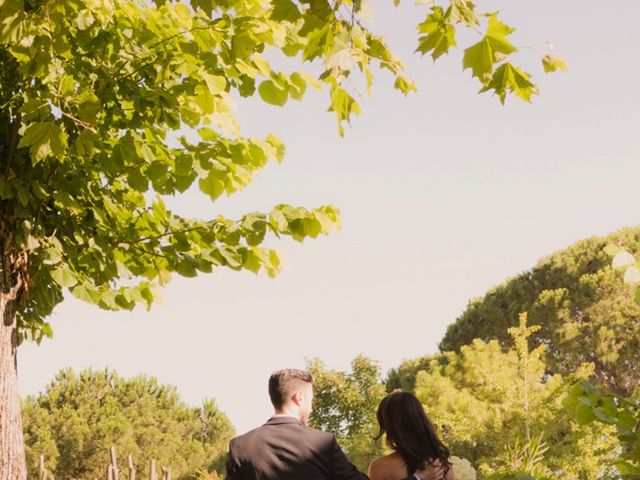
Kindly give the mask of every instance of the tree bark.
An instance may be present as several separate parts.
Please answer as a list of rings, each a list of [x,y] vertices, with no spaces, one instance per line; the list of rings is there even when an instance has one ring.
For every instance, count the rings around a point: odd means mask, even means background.
[[[26,480],[27,478],[20,400],[18,389],[17,364],[17,331],[15,305],[15,301],[10,294],[5,291],[0,291],[0,353],[0,480]]]

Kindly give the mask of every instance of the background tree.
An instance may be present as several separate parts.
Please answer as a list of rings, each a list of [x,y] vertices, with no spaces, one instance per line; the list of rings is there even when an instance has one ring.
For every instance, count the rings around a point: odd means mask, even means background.
[[[342,372],[334,370],[327,370],[323,362],[317,359],[309,363],[307,367],[314,379],[314,407],[310,422],[311,426],[335,433],[341,446],[351,461],[361,470],[365,471],[372,459],[380,455],[383,450],[382,444],[376,444],[373,438],[377,433],[376,411],[379,403],[385,395],[385,388],[381,381],[380,367],[369,358],[360,355],[351,362],[351,372]]]
[[[543,259],[531,270],[523,273],[490,290],[484,297],[471,301],[466,310],[448,329],[439,347],[443,351],[461,351],[462,346],[477,338],[487,341],[495,338],[503,348],[510,348],[514,342],[507,332],[509,327],[517,325],[519,312],[528,310],[530,322],[541,327],[531,338],[533,346],[545,345],[547,353],[547,367],[549,373],[569,374],[585,361],[595,365],[593,381],[607,389],[629,396],[640,382],[640,337],[637,333],[640,329],[640,306],[634,300],[634,290],[623,283],[623,278],[611,265],[611,259],[604,247],[611,245],[620,246],[632,251],[640,250],[640,228],[627,228],[605,237],[593,237],[576,243]]]
[[[404,359],[398,367],[390,369],[384,381],[387,392],[391,392],[397,389],[413,392],[415,391],[417,377],[419,372],[425,370],[429,369],[432,361],[438,358],[437,354],[432,355],[427,355],[413,359]]]
[[[42,394],[26,397],[23,414],[25,422],[25,442],[30,477],[37,478],[39,455],[44,455],[46,469],[57,478],[102,478],[109,461],[109,449],[113,445],[123,461],[127,454],[132,454],[139,475],[147,476],[150,458],[155,458],[158,462],[171,468],[173,476],[179,479],[193,478],[197,470],[210,470],[222,467],[229,440],[234,434],[233,426],[212,400],[205,400],[201,407],[191,407],[181,401],[174,386],[159,384],[155,378],[142,376],[124,380],[111,370],[100,371],[86,370],[77,374],[70,369],[59,372]]]
[[[537,327],[527,327],[524,317],[518,327],[510,330],[509,334],[515,347],[505,351],[497,340],[486,342],[476,338],[470,345],[460,347],[460,352],[446,352],[432,358],[428,369],[418,371],[415,392],[430,417],[440,428],[444,441],[454,454],[470,460],[482,475],[520,468],[526,455],[538,445],[537,452],[545,454],[532,463],[537,473],[553,478],[574,479],[599,479],[615,455],[617,440],[611,429],[606,427],[580,427],[572,411],[565,408],[562,401],[576,380],[587,377],[594,371],[592,366],[584,365],[567,378],[559,374],[547,375],[543,345],[529,351],[527,344],[528,336],[535,335]]]
[[[327,232],[338,225],[338,210],[330,206],[309,210],[279,204],[269,213],[249,213],[236,220],[221,217],[194,220],[168,211],[164,199],[195,187],[212,200],[246,186],[270,158],[282,159],[285,147],[273,134],[261,139],[243,137],[229,105],[232,98],[259,95],[264,101],[278,106],[303,96],[308,85],[329,90],[330,110],[336,114],[340,134],[351,117],[361,109],[344,85],[357,71],[370,89],[373,65],[389,70],[395,78],[395,87],[406,94],[416,86],[402,74],[402,64],[380,37],[364,26],[362,1],[211,0],[137,2],[129,0],[0,0],[0,307],[0,478],[24,480],[26,475],[16,369],[18,344],[26,337],[38,341],[52,332],[46,320],[67,289],[76,297],[106,309],[132,309],[137,304],[150,305],[174,273],[189,277],[221,267],[277,273],[281,260],[274,249],[261,247],[267,233],[301,239]],[[478,41],[466,48],[463,63],[481,83],[482,91],[494,91],[503,102],[509,92],[527,101],[537,92],[529,74],[509,62],[517,48],[508,39],[513,30],[493,14],[476,13],[474,2],[454,0],[429,6],[426,18],[419,26],[418,50],[436,59],[455,46],[458,25],[479,33]],[[314,78],[303,71],[285,73],[273,69],[263,53],[271,49],[295,58],[297,63],[317,61],[320,73]],[[565,67],[562,61],[545,54],[542,60],[546,72]]]

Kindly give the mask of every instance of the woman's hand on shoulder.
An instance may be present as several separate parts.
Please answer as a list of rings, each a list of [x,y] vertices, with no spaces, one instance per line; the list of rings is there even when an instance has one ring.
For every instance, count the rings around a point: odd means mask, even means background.
[[[444,472],[442,465],[438,460],[431,463],[427,463],[423,468],[419,469],[415,472],[422,480],[453,480],[453,477],[449,477],[449,472],[451,472],[451,468],[445,477]]]

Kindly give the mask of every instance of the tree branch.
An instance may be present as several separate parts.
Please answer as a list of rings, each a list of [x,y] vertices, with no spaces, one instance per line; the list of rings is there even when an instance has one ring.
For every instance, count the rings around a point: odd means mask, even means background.
[[[20,124],[20,113],[11,121],[11,112],[9,118],[9,138],[8,151],[4,168],[4,173],[5,177],[8,176],[11,164],[15,155],[17,147],[17,136]]]

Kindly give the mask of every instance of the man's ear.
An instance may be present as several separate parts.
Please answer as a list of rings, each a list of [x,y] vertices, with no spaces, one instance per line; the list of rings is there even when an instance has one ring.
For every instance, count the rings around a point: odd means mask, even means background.
[[[292,401],[295,405],[300,406],[302,403],[302,396],[301,392],[297,392],[293,394],[291,398]]]

